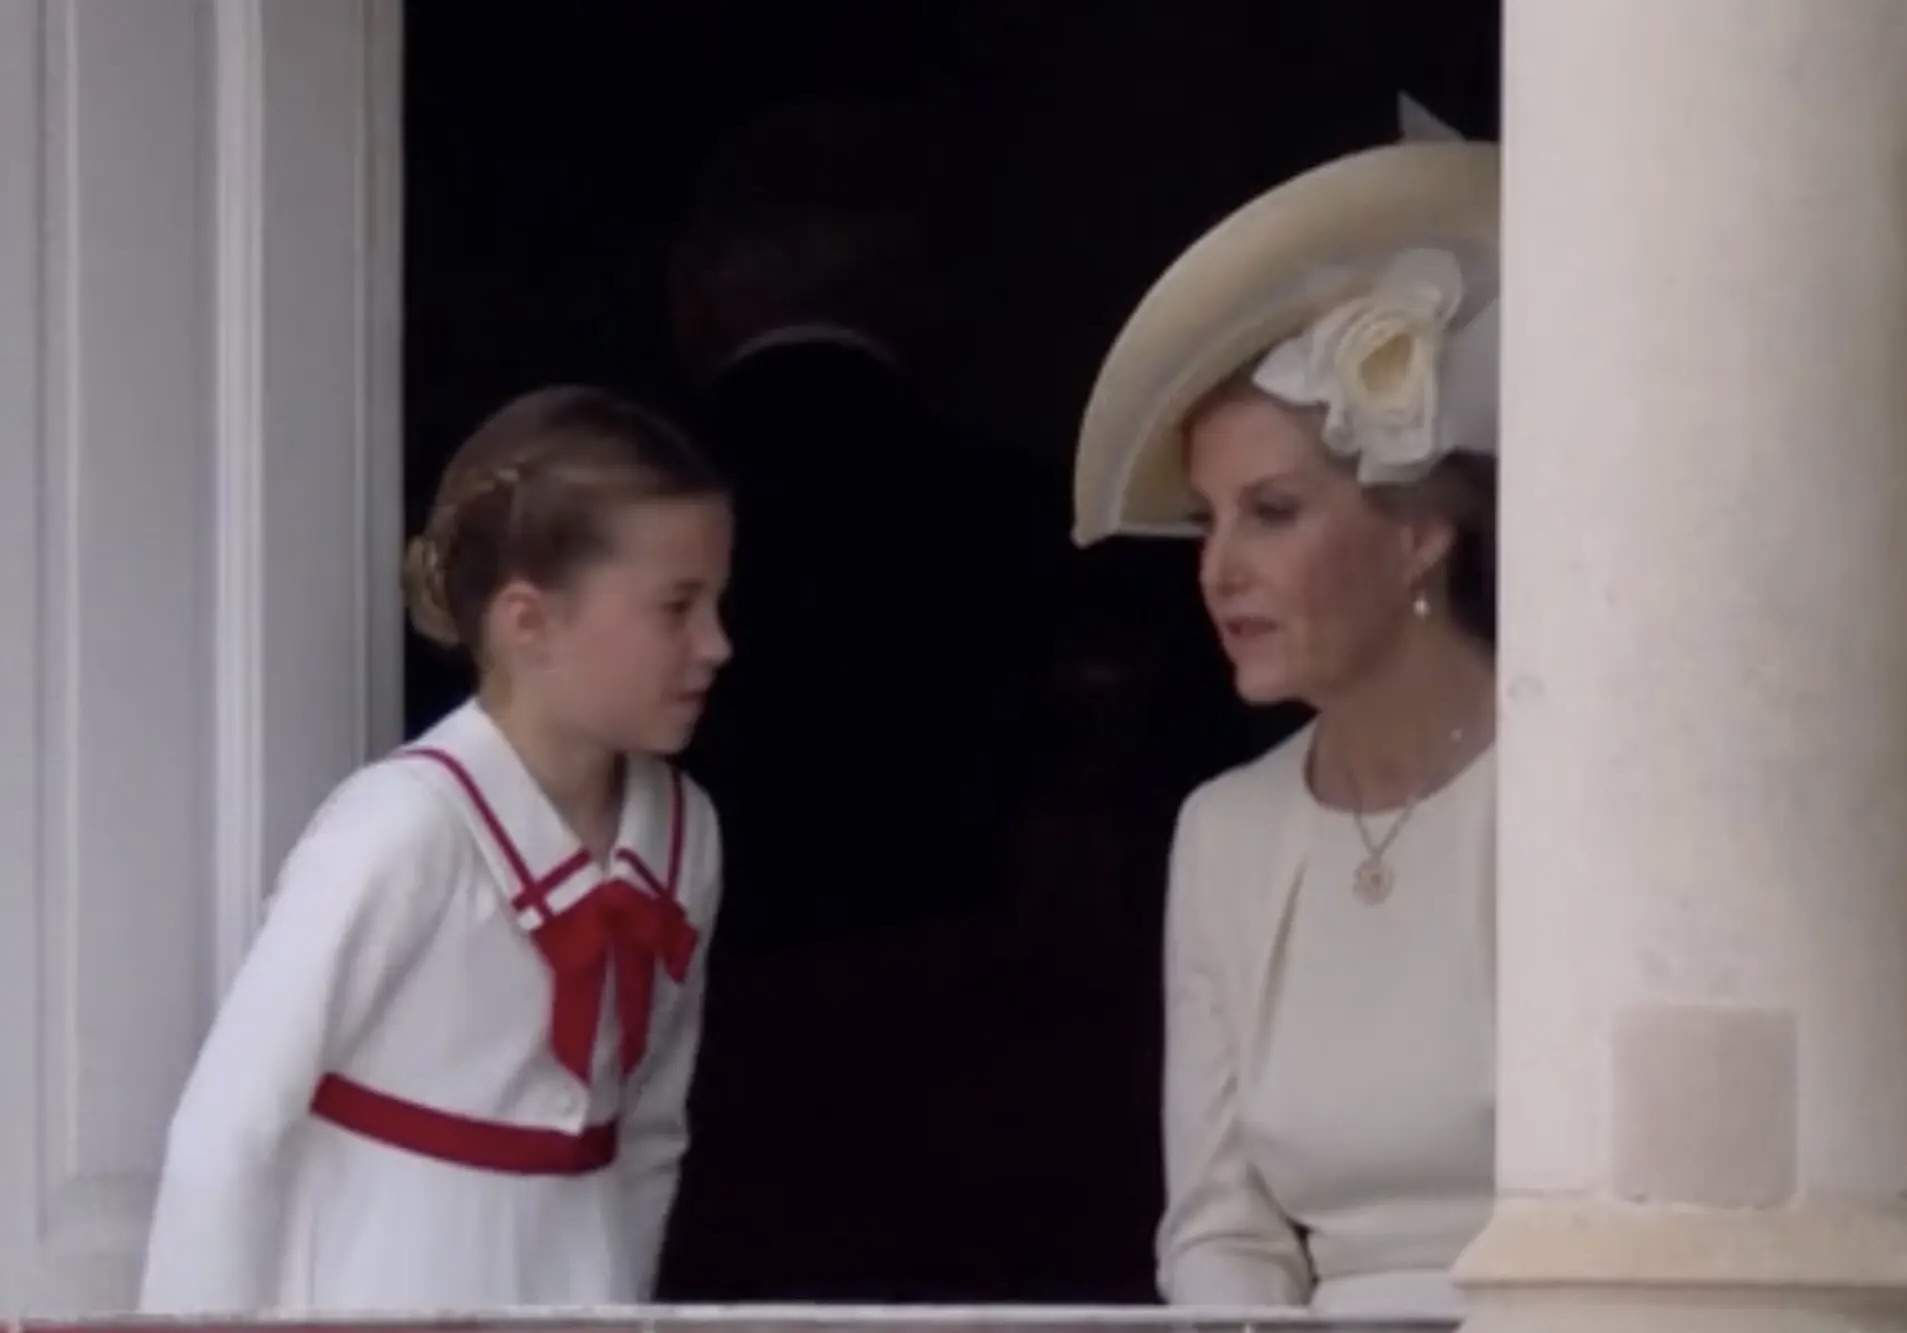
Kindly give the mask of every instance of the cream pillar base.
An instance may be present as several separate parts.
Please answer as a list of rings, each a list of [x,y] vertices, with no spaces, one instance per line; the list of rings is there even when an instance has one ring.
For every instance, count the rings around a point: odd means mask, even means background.
[[[1887,1333],[1907,1329],[1907,1209],[1889,1213],[1857,1204],[1732,1211],[1586,1203],[1578,1200],[1506,1200],[1456,1269],[1473,1305],[1463,1333]]]

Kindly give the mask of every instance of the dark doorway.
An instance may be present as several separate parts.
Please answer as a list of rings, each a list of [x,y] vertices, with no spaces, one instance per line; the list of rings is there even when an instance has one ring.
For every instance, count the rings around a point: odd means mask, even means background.
[[[406,507],[414,529],[445,458],[488,409],[541,382],[599,381],[678,412],[714,439],[743,496],[738,597],[754,596],[733,684],[687,762],[725,807],[730,866],[694,1105],[696,1136],[663,1266],[666,1299],[1150,1301],[1150,1234],[1157,1212],[1158,951],[1166,849],[1177,804],[1194,784],[1285,735],[1294,718],[1239,708],[1196,602],[1189,548],[1119,543],[1081,555],[1067,546],[1069,451],[1098,359],[1149,281],[1201,230],[1267,186],[1328,156],[1395,137],[1395,93],[1406,88],[1470,136],[1496,134],[1498,19],[1494,0],[1322,4],[1309,0],[1014,0],[780,4],[716,0],[511,4],[410,0],[407,26]],[[698,318],[698,282],[793,206],[780,263],[846,264],[831,324],[873,329],[876,355],[823,338],[717,373],[740,335],[732,317]],[[453,705],[468,684],[456,668],[413,641],[406,690],[413,731]],[[769,541],[799,544],[808,582],[747,573]]]

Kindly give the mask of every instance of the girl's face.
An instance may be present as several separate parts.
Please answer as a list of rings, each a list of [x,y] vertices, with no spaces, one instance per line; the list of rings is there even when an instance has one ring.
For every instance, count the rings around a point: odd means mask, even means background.
[[[1237,690],[1251,704],[1298,699],[1318,706],[1365,673],[1393,647],[1408,624],[1415,593],[1448,549],[1453,534],[1446,522],[1394,518],[1377,507],[1353,475],[1328,460],[1310,419],[1261,394],[1221,399],[1193,421],[1188,430],[1188,474],[1204,511],[1205,531],[1200,572],[1203,599],[1234,669]]]
[[[512,621],[505,633],[516,643],[510,675],[512,691],[534,691],[536,709],[563,730],[617,750],[669,755],[682,751],[692,737],[717,674],[733,653],[720,616],[720,602],[729,579],[733,526],[730,504],[723,498],[707,497],[638,501],[625,506],[608,520],[609,554],[581,568],[559,589],[538,589],[519,583],[499,594],[497,607]]]

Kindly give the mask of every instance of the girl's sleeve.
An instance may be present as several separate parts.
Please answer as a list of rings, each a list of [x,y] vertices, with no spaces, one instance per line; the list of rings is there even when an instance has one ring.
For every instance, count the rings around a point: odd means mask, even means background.
[[[1237,1061],[1211,944],[1218,923],[1201,920],[1201,839],[1196,795],[1182,814],[1172,850],[1166,941],[1166,1060],[1163,1115],[1168,1202],[1158,1235],[1159,1283],[1168,1302],[1183,1305],[1258,1307],[1301,1305],[1308,1299],[1311,1279],[1307,1257],[1294,1229],[1251,1168],[1239,1139]]]
[[[701,936],[686,981],[660,1013],[650,1036],[645,1076],[621,1119],[618,1162],[623,1178],[640,1302],[652,1300],[657,1267],[689,1140],[688,1101],[699,1045],[709,957],[720,896],[721,844],[715,808],[700,790],[684,782],[696,847],[687,863],[693,874],[693,892],[684,896]]]
[[[444,819],[436,797],[414,777],[386,765],[355,775],[322,808],[284,865],[260,931],[221,1006],[170,1125],[141,1291],[143,1311],[198,1314],[261,1310],[278,1304],[285,1198],[291,1175],[287,1147],[322,1076],[377,1012],[435,927],[455,868],[455,825]]]

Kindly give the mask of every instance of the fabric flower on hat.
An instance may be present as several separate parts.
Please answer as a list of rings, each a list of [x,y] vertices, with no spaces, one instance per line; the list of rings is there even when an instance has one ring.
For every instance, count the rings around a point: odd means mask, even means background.
[[[1414,249],[1393,257],[1368,289],[1328,310],[1302,333],[1274,348],[1252,372],[1254,386],[1294,406],[1324,406],[1323,443],[1333,454],[1356,463],[1358,480],[1365,485],[1405,484],[1423,478],[1450,447],[1439,421],[1441,362],[1449,324],[1463,303],[1464,279],[1456,257],[1440,250]]]

